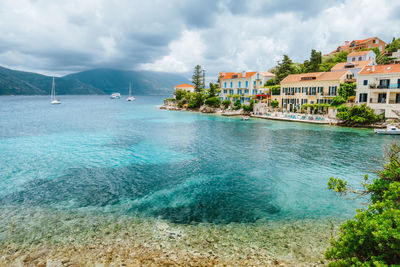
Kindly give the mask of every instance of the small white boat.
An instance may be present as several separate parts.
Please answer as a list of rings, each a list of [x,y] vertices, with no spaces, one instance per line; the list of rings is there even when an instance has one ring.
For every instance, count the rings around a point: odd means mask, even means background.
[[[135,99],[135,97],[131,95],[131,83],[129,83],[129,97],[125,100],[128,101],[134,101]]]
[[[121,98],[121,94],[119,93],[112,93],[110,97],[112,99],[120,99]]]
[[[400,129],[397,127],[393,125],[389,125],[388,124],[387,129],[374,129],[374,133],[376,134],[389,135],[400,135]]]
[[[242,121],[248,121],[249,120],[249,116],[242,116]]]
[[[56,99],[55,90],[55,80],[53,76],[52,82],[51,97],[51,104],[61,104],[61,101],[58,99]]]

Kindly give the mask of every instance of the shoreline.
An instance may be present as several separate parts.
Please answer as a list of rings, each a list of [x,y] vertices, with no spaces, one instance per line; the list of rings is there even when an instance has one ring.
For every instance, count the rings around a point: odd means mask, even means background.
[[[257,223],[241,223],[219,224],[208,223],[188,224],[176,224],[160,219],[144,217],[131,217],[122,215],[98,214],[82,212],[71,212],[62,210],[52,211],[45,209],[32,207],[33,211],[25,211],[23,215],[10,211],[10,216],[1,218],[3,231],[0,236],[3,243],[0,247],[0,266],[45,266],[49,264],[56,266],[70,265],[75,266],[152,266],[156,265],[191,266],[210,266],[217,265],[240,266],[325,266],[323,254],[329,243],[329,238],[334,234],[342,221],[328,218],[268,221]],[[4,228],[7,222],[9,227]]]

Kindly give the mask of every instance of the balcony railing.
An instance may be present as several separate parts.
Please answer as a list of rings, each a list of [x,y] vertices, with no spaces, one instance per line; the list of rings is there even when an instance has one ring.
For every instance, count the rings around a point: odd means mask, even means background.
[[[400,84],[391,84],[389,85],[369,85],[369,89],[400,89]]]

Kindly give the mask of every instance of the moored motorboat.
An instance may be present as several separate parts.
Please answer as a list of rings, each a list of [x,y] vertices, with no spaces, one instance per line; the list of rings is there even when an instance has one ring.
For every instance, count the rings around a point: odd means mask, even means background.
[[[120,99],[121,98],[121,94],[119,93],[112,93],[110,97],[112,99]]]
[[[249,120],[249,116],[242,116],[242,121],[248,121]]]
[[[374,133],[376,134],[389,135],[400,135],[400,129],[396,126],[392,125],[388,125],[386,129],[374,129]]]

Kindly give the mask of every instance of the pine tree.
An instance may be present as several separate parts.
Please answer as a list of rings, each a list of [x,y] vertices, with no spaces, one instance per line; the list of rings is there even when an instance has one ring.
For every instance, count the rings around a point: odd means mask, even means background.
[[[286,77],[291,74],[296,73],[296,71],[294,65],[292,61],[288,56],[289,55],[284,55],[283,58],[282,62],[278,63],[278,67],[277,65],[275,72],[276,76],[276,83],[278,84]]]
[[[316,72],[320,71],[320,65],[322,62],[322,57],[321,52],[318,52],[314,49],[312,49],[311,53],[310,60],[308,60],[304,61],[305,72]]]
[[[200,65],[196,65],[194,69],[194,73],[192,77],[192,83],[194,84],[196,93],[197,92],[200,92],[203,87],[204,89],[204,86],[202,80],[202,70]]]

